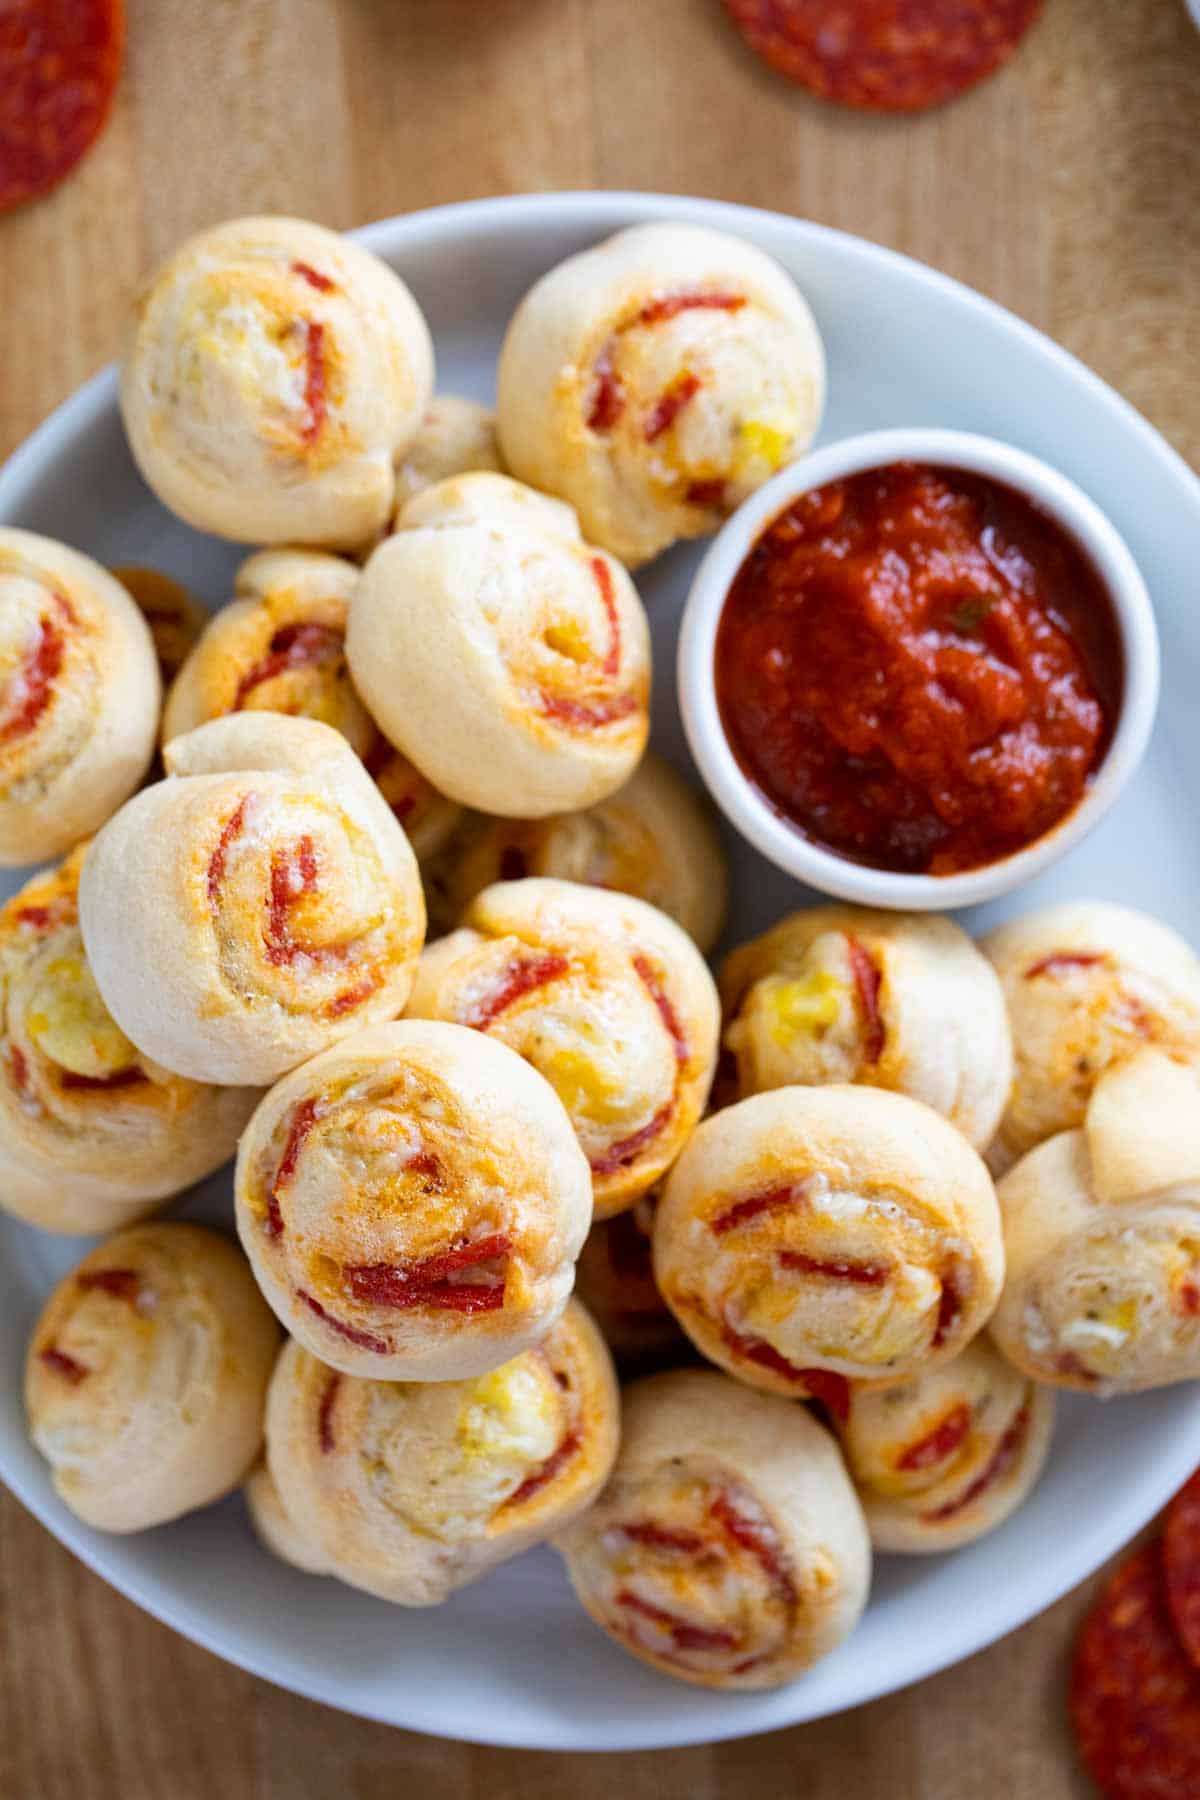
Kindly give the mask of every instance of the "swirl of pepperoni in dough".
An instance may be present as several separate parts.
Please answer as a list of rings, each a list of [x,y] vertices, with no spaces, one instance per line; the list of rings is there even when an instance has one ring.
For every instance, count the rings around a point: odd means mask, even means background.
[[[176,1076],[139,1054],[103,1005],[88,963],[78,924],[77,889],[86,844],[79,846],[58,868],[34,878],[0,910],[0,1206],[49,1230],[99,1233],[131,1222],[231,1158],[257,1097],[253,1090],[206,1086]]]
[[[102,824],[141,782],[152,757],[161,687],[155,650],[146,624],[126,589],[99,564],[71,549],[29,532],[0,528],[0,866],[24,865],[60,855]]]
[[[385,264],[353,242],[319,226],[292,219],[263,217],[229,221],[190,238],[148,278],[131,312],[121,372],[121,408],[131,449],[142,474],[163,503],[196,528],[241,541],[360,548],[385,528],[395,499],[394,463],[415,438],[433,387],[433,353],[428,328],[407,287]]]
[[[573,1301],[540,1343],[486,1374],[468,1379],[429,1383],[383,1382],[331,1370],[294,1342],[285,1349],[274,1377],[267,1412],[268,1470],[289,1538],[281,1547],[293,1561],[297,1542],[323,1571],[396,1604],[436,1605],[455,1590],[565,1525],[594,1499],[608,1477],[616,1453],[618,1404],[615,1376],[602,1341],[583,1308]]]
[[[714,1371],[658,1375],[634,1383],[623,1394],[622,1445],[612,1479],[597,1503],[556,1538],[579,1598],[593,1619],[621,1646],[665,1673],[709,1688],[759,1689],[781,1685],[831,1651],[852,1631],[866,1601],[871,1555],[863,1517],[833,1438],[803,1409],[740,1388]]]
[[[387,1380],[440,1380],[485,1373],[542,1336],[565,1306],[590,1213],[589,1173],[561,1104],[541,1077],[505,1046],[458,1026],[407,1020],[365,1031],[295,1069],[268,1093],[241,1139],[236,1184],[238,1228],[264,1293],[292,1334],[324,1362],[345,1371]]]
[[[1004,1269],[999,1209],[986,1166],[958,1132],[930,1109],[908,1098],[867,1087],[782,1088],[732,1105],[701,1124],[668,1177],[655,1219],[654,1258],[659,1290],[701,1352],[746,1382],[775,1392],[820,1398],[835,1417],[844,1414],[854,1383],[880,1387],[906,1380],[958,1353],[986,1323],[998,1300]]]
[[[56,1492],[78,1517],[98,1529],[126,1533],[171,1520],[228,1492],[241,1482],[261,1447],[266,1392],[279,1341],[278,1329],[235,1245],[218,1234],[189,1223],[139,1224],[106,1240],[56,1286],[35,1327],[26,1364],[26,1405],[30,1436],[50,1464]]]
[[[249,713],[216,719],[166,746],[167,780],[143,791],[94,839],[79,884],[82,928],[90,962],[106,1006],[138,1050],[191,1079],[261,1085],[365,1023],[395,1015],[407,998],[424,928],[424,907],[414,858],[403,832],[340,735],[316,721]]]
[[[589,539],[636,567],[675,541],[706,533],[776,471],[807,448],[819,424],[825,389],[824,354],[810,309],[789,275],[763,252],[736,237],[687,224],[658,224],[631,228],[555,267],[529,290],[509,325],[498,373],[498,424],[503,456],[515,476],[574,505]]]

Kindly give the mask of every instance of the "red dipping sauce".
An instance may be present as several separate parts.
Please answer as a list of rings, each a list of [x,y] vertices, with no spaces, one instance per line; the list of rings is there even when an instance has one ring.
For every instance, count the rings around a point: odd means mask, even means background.
[[[896,464],[835,481],[798,497],[761,535],[733,581],[720,618],[714,659],[717,702],[726,736],[743,771],[776,810],[814,842],[847,858],[889,871],[941,875],[979,868],[1025,848],[1073,812],[1105,756],[1120,709],[1124,675],[1120,636],[1108,589],[1076,541],[1033,503],[998,481],[949,468]]]

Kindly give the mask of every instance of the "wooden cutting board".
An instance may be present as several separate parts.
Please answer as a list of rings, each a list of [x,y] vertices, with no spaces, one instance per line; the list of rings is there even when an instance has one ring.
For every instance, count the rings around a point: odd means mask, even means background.
[[[132,0],[127,66],[118,109],[98,149],[54,197],[0,221],[0,453],[8,453],[63,396],[114,354],[122,315],[138,275],[189,230],[239,211],[291,211],[341,227],[443,201],[518,190],[602,187],[687,191],[792,211],[898,247],[979,287],[1067,344],[1138,405],[1193,462],[1200,462],[1200,42],[1181,0],[1048,0],[1044,18],[1010,69],[956,106],[921,119],[875,120],[820,106],[755,66],[727,26],[718,0]],[[458,1747],[350,1719],[281,1693],[183,1642],[102,1585],[3,1494],[0,1498],[0,1795],[5,1800],[441,1800],[584,1800],[619,1790],[624,1800],[802,1795],[811,1800],[1065,1800],[1089,1791],[1074,1769],[1061,1715],[1066,1650],[1087,1595],[1078,1593],[1020,1633],[948,1674],[844,1718],[725,1747],[620,1758],[524,1755]]]

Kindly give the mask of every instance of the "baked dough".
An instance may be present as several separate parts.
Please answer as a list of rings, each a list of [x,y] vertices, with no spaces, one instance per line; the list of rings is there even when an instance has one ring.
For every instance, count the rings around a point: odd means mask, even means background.
[[[72,549],[27,531],[0,527],[0,866],[26,865],[60,855],[102,824],[135,789],[151,763],[162,685],[149,629],[126,589],[106,569]]]
[[[383,732],[439,790],[465,805],[507,817],[533,818],[588,806],[613,792],[630,776],[645,746],[649,730],[650,642],[645,612],[629,577],[613,559],[583,542],[572,510],[498,474],[476,473],[450,479],[420,494],[402,511],[397,532],[372,553],[352,602],[346,648],[355,682]]]
[[[862,1503],[875,1550],[911,1554],[935,1553],[973,1542],[1006,1521],[1028,1496],[1044,1468],[1054,1427],[1054,1392],[1023,1377],[981,1335],[951,1361],[903,1385],[880,1391],[855,1391],[838,1434]]]
[[[1003,995],[995,972],[959,926],[949,919],[834,905],[806,908],[784,918],[769,931],[735,950],[724,964],[719,982],[727,1021],[723,1042],[735,1059],[741,1096],[792,1084],[861,1083],[909,1095],[943,1114],[981,1151],[991,1141],[1008,1097],[1012,1075],[1012,1048]]]
[[[262,1085],[366,1023],[395,1016],[407,998],[424,930],[424,907],[415,860],[401,828],[339,733],[313,720],[248,712],[215,720],[165,746],[168,779],[136,795],[92,842],[80,879],[80,919],[89,961],[108,1011],[142,1053],[194,1080]]]
[[[408,452],[432,395],[434,366],[429,328],[406,285],[380,260],[353,242],[315,224],[277,216],[231,220],[192,236],[152,274],[135,300],[127,330],[121,370],[121,410],[133,456],[146,482],[165,505],[195,528],[242,542],[352,548],[369,542],[388,522],[395,495],[394,461]]]
[[[675,770],[652,752],[647,752],[632,777],[616,793],[585,810],[530,821],[479,818],[461,835],[452,868],[446,872],[447,902],[455,919],[478,892],[493,882],[532,876],[548,876],[626,893],[647,901],[675,920],[707,954],[721,933],[728,900],[728,868],[721,840],[709,808]]]
[[[241,565],[234,580],[235,598],[213,616],[166,697],[161,734],[164,743],[212,719],[240,711],[264,711],[318,719],[341,732],[362,758],[376,739],[375,729],[351,682],[343,648],[349,600],[360,575],[356,565],[343,558],[309,550],[276,549],[257,552]]]
[[[103,1005],[86,958],[79,929],[77,895],[84,843],[57,868],[32,878],[0,911],[0,1206],[42,1228],[73,1234],[113,1230],[147,1214],[166,1198],[200,1180],[234,1155],[238,1136],[259,1097],[254,1090],[205,1086],[179,1077],[140,1056]]]
[[[993,1338],[1010,1362],[1034,1379],[1107,1397],[1200,1378],[1200,1078],[1155,1049],[1146,1049],[1104,1072],[1093,1088],[1082,1129],[1057,1135],[1027,1154],[998,1184],[1009,1270],[992,1328]]]
[[[578,1596],[591,1617],[620,1645],[664,1673],[711,1688],[760,1689],[783,1685],[836,1648],[851,1633],[864,1608],[870,1580],[871,1553],[863,1515],[834,1439],[803,1409],[766,1395],[754,1394],[712,1371],[684,1371],[647,1377],[624,1390],[621,1447],[613,1477],[596,1505],[556,1538]]]
[[[651,1246],[656,1195],[653,1191],[639,1199],[632,1208],[592,1226],[577,1263],[575,1291],[591,1313],[623,1373],[686,1358],[689,1346],[654,1281]]]
[[[349,602],[361,572],[351,561],[324,553],[291,548],[258,552],[241,565],[235,580],[235,599],[214,616],[167,696],[162,731],[164,742],[211,720],[234,712],[262,710],[318,719],[338,730],[357,752],[408,836],[419,862],[432,857],[449,841],[462,811],[433,788],[378,730],[353,686],[344,651]]]
[[[479,894],[464,915],[462,928],[428,947],[419,962],[408,1015],[468,1025],[512,1047],[547,1079],[565,1105],[591,1170],[597,1218],[623,1210],[654,1185],[678,1155],[704,1110],[715,1065],[719,1009],[713,980],[694,945],[670,919],[640,900],[567,882],[533,878],[496,884]]]
[[[139,565],[124,565],[113,568],[111,572],[133,599],[149,628],[163,683],[168,684],[174,679],[207,623],[208,612],[184,586],[159,570]]]
[[[1152,917],[1113,903],[1083,900],[1048,906],[1009,922],[982,940],[981,947],[1000,975],[1010,1015],[1015,1055],[1014,1080],[1008,1104],[989,1155],[994,1171],[1001,1174],[1013,1161],[1052,1135],[1082,1126],[1095,1082],[1103,1072],[1149,1044],[1184,1062],[1200,1061],[1200,958],[1178,934]]]
[[[503,471],[497,436],[495,418],[492,410],[471,399],[449,394],[435,394],[426,410],[421,427],[396,473],[396,497],[398,510],[422,490],[452,476],[473,471]]]
[[[129,1228],[96,1247],[53,1291],[35,1327],[27,1358],[25,1398],[30,1435],[49,1463],[57,1495],[85,1524],[121,1534],[163,1523],[211,1502],[239,1485],[262,1445],[265,1396],[280,1337],[276,1325],[235,1245],[215,1232],[188,1223],[150,1223]]]
[[[911,1379],[958,1354],[986,1323],[1000,1296],[1004,1259],[998,1206],[987,1168],[961,1135],[926,1105],[870,1087],[783,1088],[733,1104],[700,1125],[668,1178],[655,1216],[654,1271],[663,1296],[701,1353],[749,1384],[787,1395],[820,1398],[835,1417],[845,1412],[852,1383],[882,1387]]]
[[[436,1381],[483,1374],[539,1340],[564,1310],[590,1214],[590,1177],[565,1112],[546,1082],[508,1048],[456,1025],[402,1020],[368,1029],[294,1070],[267,1094],[240,1141],[235,1190],[239,1232],[266,1298],[292,1334],[325,1364],[382,1380]]]
[[[295,1341],[286,1346],[272,1381],[267,1414],[268,1466],[283,1510],[300,1540],[342,1581],[407,1607],[436,1605],[467,1583],[543,1539],[592,1502],[607,1478],[617,1451],[618,1395],[608,1350],[582,1307],[573,1302],[540,1342],[494,1370],[470,1379],[418,1384],[357,1378],[327,1368]]]
[[[252,1526],[262,1545],[279,1559],[306,1573],[329,1576],[334,1571],[320,1550],[302,1536],[284,1507],[277,1487],[264,1458],[256,1464],[244,1485],[243,1494]]]
[[[677,540],[707,533],[776,471],[805,451],[817,431],[824,402],[826,361],[810,309],[790,276],[766,254],[735,236],[682,223],[629,228],[551,269],[525,296],[508,329],[498,370],[498,426],[502,453],[514,476],[573,503],[587,537],[634,567]]]

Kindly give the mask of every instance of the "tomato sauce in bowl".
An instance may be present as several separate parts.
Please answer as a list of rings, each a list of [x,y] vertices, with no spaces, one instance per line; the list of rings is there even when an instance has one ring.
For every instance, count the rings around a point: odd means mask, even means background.
[[[741,770],[770,806],[813,843],[846,859],[898,874],[949,875],[979,869],[1013,855],[1055,829],[1081,803],[1107,753],[1121,709],[1125,677],[1121,634],[1109,589],[1078,541],[1035,503],[997,479],[940,465],[897,462],[837,479],[798,495],[758,536],[728,589],[717,628],[713,672],[721,727]]]

